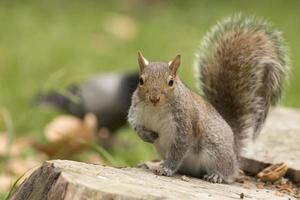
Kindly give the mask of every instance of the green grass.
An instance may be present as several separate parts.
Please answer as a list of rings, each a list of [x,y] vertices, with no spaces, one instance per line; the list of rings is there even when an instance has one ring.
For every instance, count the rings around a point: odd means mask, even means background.
[[[180,70],[181,76],[188,85],[195,87],[191,66],[194,52],[201,38],[212,24],[223,17],[239,12],[256,15],[270,20],[283,32],[290,49],[292,67],[290,82],[282,102],[285,106],[300,107],[300,68],[296,66],[300,65],[300,41],[299,37],[300,29],[299,17],[300,1],[225,1],[170,1],[132,1],[126,0],[100,1],[42,0],[38,1],[28,0],[17,1],[0,1],[0,105],[8,110],[12,117],[15,129],[18,134],[33,134],[38,137],[42,136],[43,127],[57,113],[53,112],[40,110],[30,105],[30,99],[39,91],[62,87],[72,82],[76,82],[96,73],[114,71],[121,71],[136,70],[136,63],[137,51],[141,50],[148,59],[169,60],[178,53],[182,54],[183,60],[183,66]],[[126,163],[133,164],[140,160],[154,158],[152,146],[146,145],[135,136],[131,130],[125,128],[120,131],[120,137],[129,142],[128,146],[114,149],[113,155]],[[130,16],[137,26],[137,34],[132,40],[123,40],[111,34],[106,25],[112,17],[117,15]]]

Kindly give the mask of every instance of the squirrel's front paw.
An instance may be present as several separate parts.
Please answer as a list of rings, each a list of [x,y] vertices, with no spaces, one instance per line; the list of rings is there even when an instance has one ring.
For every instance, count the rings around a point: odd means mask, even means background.
[[[158,175],[165,176],[172,176],[175,172],[175,171],[168,167],[163,164],[165,163],[160,164],[155,170],[154,168],[154,173]]]
[[[135,129],[137,130],[136,131],[142,140],[149,143],[154,143],[154,141],[158,138],[158,134],[154,132],[143,129],[139,127]]]

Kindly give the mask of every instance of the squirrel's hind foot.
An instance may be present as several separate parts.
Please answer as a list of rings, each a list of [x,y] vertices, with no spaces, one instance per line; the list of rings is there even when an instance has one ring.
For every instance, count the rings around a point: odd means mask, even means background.
[[[221,176],[217,174],[207,174],[203,176],[203,179],[206,181],[213,183],[223,183],[225,182],[222,176]]]
[[[161,162],[158,167],[157,166],[154,170],[154,173],[157,175],[163,176],[167,176],[169,177],[174,175],[175,171],[176,170],[173,170],[163,162]]]

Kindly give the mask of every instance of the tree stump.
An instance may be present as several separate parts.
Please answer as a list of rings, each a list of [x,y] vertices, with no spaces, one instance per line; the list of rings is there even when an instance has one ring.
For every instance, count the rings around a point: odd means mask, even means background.
[[[171,199],[186,200],[193,199],[198,200],[215,199],[230,200],[243,198],[246,199],[253,199],[268,200],[272,199],[285,200],[293,198],[283,194],[279,196],[275,191],[270,190],[245,187],[240,186],[236,183],[232,185],[210,183],[199,179],[177,175],[174,177],[155,176],[151,171],[139,168],[116,168],[105,166],[87,164],[73,161],[61,160],[54,160],[52,161],[47,161],[28,178],[22,183],[11,198],[13,200],[78,200],[84,199],[111,200],[115,199],[122,200],[133,199],[146,200],[151,199],[155,200],[162,199]]]
[[[222,184],[213,184],[194,178],[188,178],[184,176],[177,175],[173,177],[156,176],[149,170],[138,168],[116,168],[105,166],[95,165],[63,160],[55,160],[51,161],[47,161],[29,177],[23,182],[10,199],[17,200],[24,200],[28,199],[33,200],[45,199],[52,200],[91,199],[200,199],[221,199],[227,200],[244,198],[245,199],[294,199],[287,195],[279,194],[275,190],[259,189],[254,185],[248,185],[236,183],[230,185]],[[283,162],[287,163],[289,168],[287,174],[288,177],[295,182],[300,182],[300,110],[284,108],[276,108],[271,113],[261,134],[255,143],[249,147],[243,155],[242,164],[242,169],[248,172],[255,174],[270,164],[274,164]]]

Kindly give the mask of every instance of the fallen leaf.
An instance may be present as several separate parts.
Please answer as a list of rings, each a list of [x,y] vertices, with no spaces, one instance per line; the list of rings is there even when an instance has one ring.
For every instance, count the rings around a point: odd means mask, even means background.
[[[13,183],[13,177],[9,175],[5,174],[0,174],[0,193],[8,192]]]
[[[104,163],[100,156],[98,155],[100,154],[94,153],[89,153],[85,161],[86,162],[92,164],[102,164]]]
[[[260,183],[262,182],[256,184],[256,185],[258,189],[264,189],[264,183]]]
[[[137,27],[136,23],[134,19],[128,16],[124,15],[117,14],[113,14],[105,21],[104,26],[105,30],[113,35],[117,38],[121,40],[126,40],[124,41],[130,40],[136,37],[137,31]]]
[[[264,169],[256,175],[261,180],[265,182],[270,181],[270,182],[274,182],[276,181],[285,175],[288,169],[288,167],[286,163],[278,163],[280,164],[275,164],[268,167]]]
[[[283,185],[281,186],[277,189],[281,192],[286,192],[291,193],[292,192],[292,188],[291,187],[286,185]]]
[[[20,157],[16,158],[12,158],[6,162],[5,167],[4,167],[6,172],[13,175],[17,176],[21,176],[22,175],[26,172],[30,170],[34,169],[40,165],[40,164],[46,160],[46,157],[40,154],[41,155],[36,155],[32,157],[26,158],[22,158]]]
[[[94,114],[88,113],[84,118],[84,120],[81,120],[81,119],[74,116],[69,115],[65,115],[59,116],[55,118],[46,126],[45,131],[45,136],[49,142],[54,142],[54,143],[63,141],[67,142],[71,141],[72,142],[77,140],[94,141],[96,132],[97,122],[96,116]]]
[[[8,141],[7,134],[3,132],[1,132],[0,135],[0,155],[3,156],[7,155],[8,151]]]
[[[37,142],[33,143],[34,148],[47,154],[49,157],[54,158],[66,159],[70,158],[74,154],[84,149],[96,141],[97,119],[94,114],[89,113],[85,115],[83,120],[74,116],[68,115],[62,115],[55,118],[46,126],[45,131],[45,136],[48,140],[48,144],[40,144]]]
[[[11,145],[9,150],[10,154],[10,156],[16,156],[21,155],[24,151],[25,148],[31,148],[32,144],[34,140],[32,137],[28,136],[24,137],[19,137],[15,139]]]

